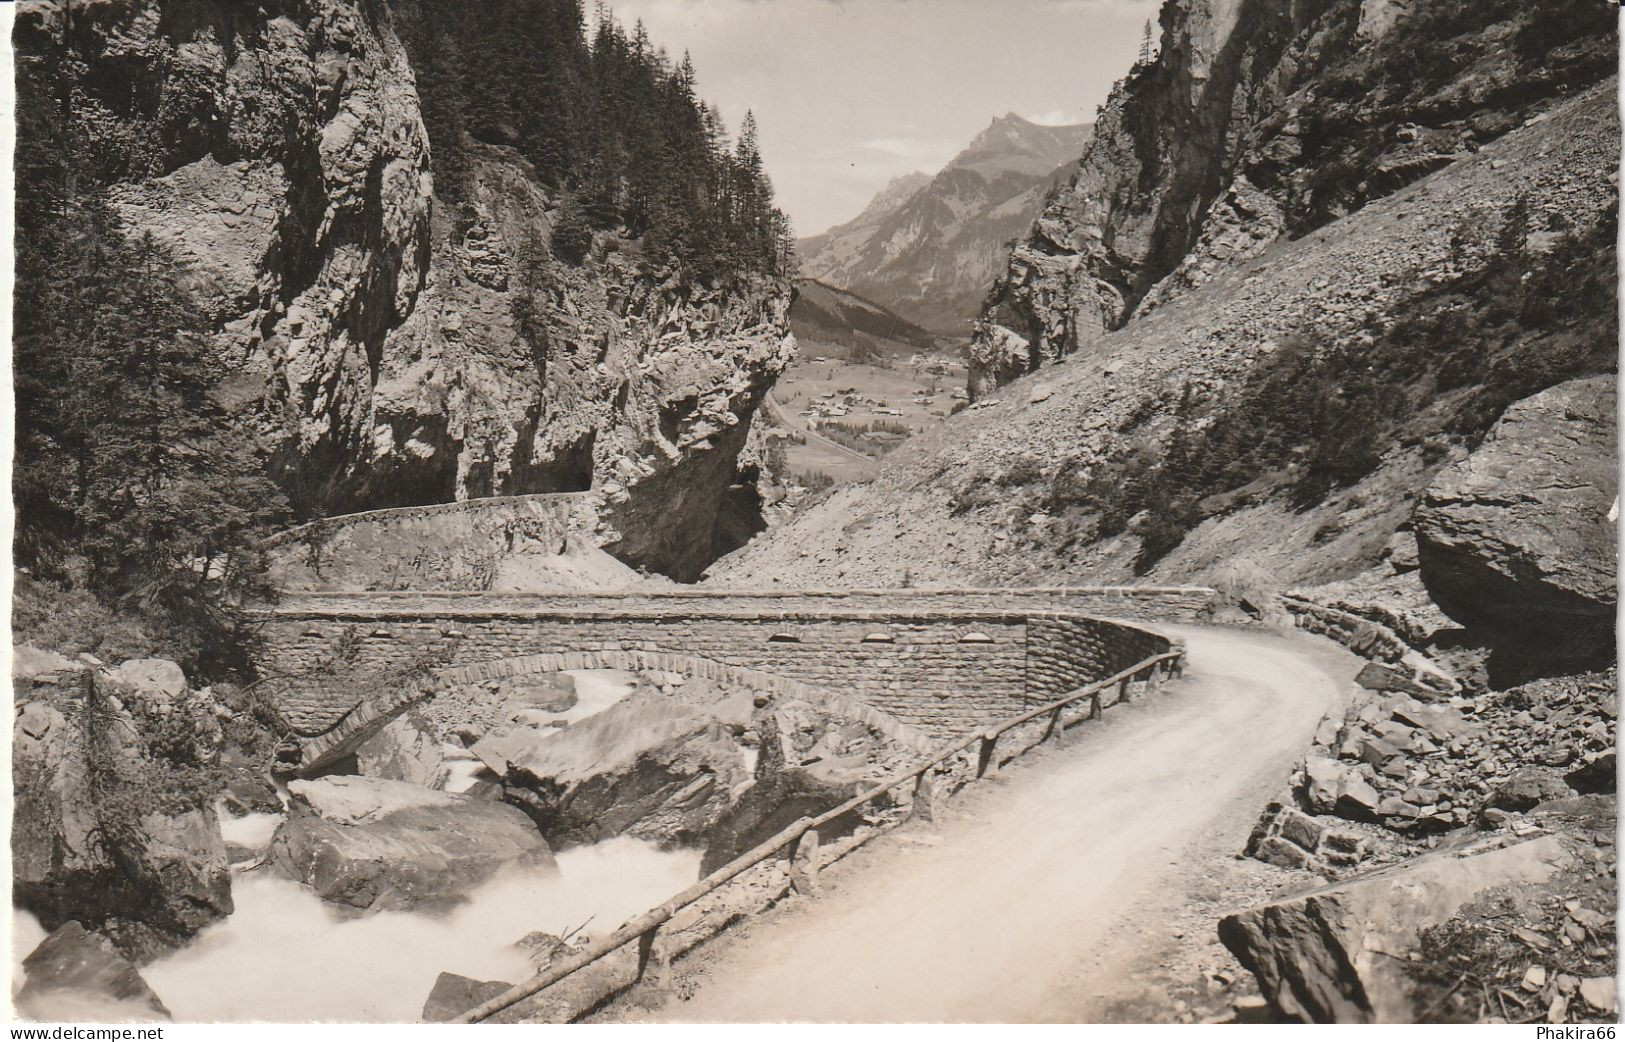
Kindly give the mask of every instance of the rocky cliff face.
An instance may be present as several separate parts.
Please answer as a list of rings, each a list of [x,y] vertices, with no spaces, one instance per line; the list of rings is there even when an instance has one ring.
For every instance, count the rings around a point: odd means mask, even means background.
[[[104,150],[114,203],[134,233],[149,232],[193,265],[223,357],[241,374],[233,388],[274,441],[278,469],[307,507],[342,506],[369,498],[364,479],[373,462],[373,394],[389,334],[413,311],[427,273],[431,190],[426,139],[405,54],[378,8],[344,0],[277,3],[250,9],[227,3],[171,5],[132,1],[90,6],[43,2],[20,4],[15,38],[20,61],[54,66],[57,92]]]
[[[720,288],[688,286],[639,262],[634,243],[606,241],[580,269],[555,263],[547,251],[554,202],[513,152],[491,146],[478,154],[477,191],[454,208],[436,199],[413,69],[383,5],[343,0],[288,0],[250,9],[227,3],[176,5],[131,0],[89,6],[40,1],[20,5],[16,34],[19,61],[50,69],[55,100],[93,131],[116,206],[132,232],[152,232],[194,268],[241,420],[264,437],[280,480],[301,512],[314,515],[489,495],[604,487],[613,525],[632,564],[690,574],[709,561],[718,524],[754,506],[734,467],[754,407],[788,358],[788,285],[768,278]],[[678,508],[655,511],[671,485],[688,492]]]
[[[1008,242],[1027,227],[1044,202],[1046,190],[1067,175],[1090,130],[1088,125],[1053,127],[1034,124],[1012,113],[996,119],[935,176],[912,175],[892,181],[855,220],[798,243],[805,275],[869,297],[911,321],[937,332],[962,336],[1003,263]]]
[[[372,483],[385,495],[415,494],[432,500],[598,489],[609,550],[628,563],[690,579],[729,544],[726,531],[758,508],[752,482],[739,474],[738,459],[757,405],[795,352],[789,329],[790,284],[761,276],[727,288],[690,283],[641,263],[635,243],[603,233],[583,266],[554,260],[546,245],[558,210],[521,157],[509,147],[473,145],[474,172],[464,198],[453,205],[437,199],[431,224],[429,274],[415,311],[388,336],[374,399]]]
[[[1103,111],[1073,182],[1048,204],[1023,243],[1019,243],[979,320],[973,348],[972,393],[983,397],[1003,382],[1086,348],[1100,335],[1259,254],[1282,237],[1297,237],[1475,151],[1566,91],[1595,82],[1613,71],[1615,50],[1605,15],[1580,3],[1539,10],[1506,3],[1463,7],[1433,0],[1406,5],[1383,0],[1173,0],[1162,7],[1162,53],[1121,81]]]

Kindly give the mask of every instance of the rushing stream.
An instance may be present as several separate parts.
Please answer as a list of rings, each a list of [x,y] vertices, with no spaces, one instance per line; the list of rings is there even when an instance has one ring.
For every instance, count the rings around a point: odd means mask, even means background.
[[[142,975],[179,1022],[267,1021],[416,1022],[437,976],[444,970],[481,980],[521,981],[536,971],[516,941],[534,930],[560,935],[587,923],[584,933],[600,937],[697,880],[701,856],[698,850],[664,852],[643,841],[623,837],[558,853],[558,876],[513,868],[472,893],[469,901],[444,916],[389,911],[358,918],[339,915],[307,888],[263,868],[238,874],[233,881],[234,915],[204,931],[187,947],[143,968]],[[607,670],[574,671],[579,702],[559,718],[569,724],[606,709],[629,693],[631,675]],[[224,839],[247,847],[263,849],[282,817],[263,813],[221,818]],[[46,934],[31,914],[18,911],[13,920],[14,989],[22,979],[20,962]],[[449,791],[464,790],[482,775],[479,761],[452,760]]]
[[[649,844],[624,837],[560,853],[557,878],[517,870],[498,877],[474,893],[470,901],[442,917],[392,911],[346,920],[301,885],[259,870],[234,879],[235,914],[205,931],[188,947],[143,969],[144,976],[178,1021],[308,1021],[415,1022],[439,972],[448,971],[481,980],[519,981],[536,971],[514,942],[535,929],[561,935],[592,917],[587,932],[601,935],[684,888],[699,877],[699,851],[662,852]]]

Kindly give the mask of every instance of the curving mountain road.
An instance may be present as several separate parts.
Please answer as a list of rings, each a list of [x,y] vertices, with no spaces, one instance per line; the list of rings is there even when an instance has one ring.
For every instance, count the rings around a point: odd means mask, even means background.
[[[1180,900],[1241,849],[1264,802],[1275,795],[1354,670],[1351,658],[1315,639],[1212,629],[1171,629],[1189,642],[1187,678],[1140,704],[1109,710],[1102,722],[1080,726],[1059,747],[1012,766],[998,782],[971,788],[946,806],[933,830],[881,839],[825,873],[825,893],[814,902],[776,912],[685,961],[699,965],[691,998],[671,1001],[651,1015],[669,1021],[1034,1022],[1096,1020],[1107,997],[1155,957],[1138,937],[1161,925],[1164,944],[1171,944],[1166,927]]]

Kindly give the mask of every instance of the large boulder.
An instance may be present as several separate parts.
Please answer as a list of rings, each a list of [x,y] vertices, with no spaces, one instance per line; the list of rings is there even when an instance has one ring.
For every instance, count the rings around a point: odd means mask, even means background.
[[[27,978],[17,997],[17,1008],[26,1018],[42,1020],[97,1020],[168,1019],[169,1012],[132,963],[120,955],[108,938],[86,930],[77,922],[69,921],[52,932],[21,963]]]
[[[702,860],[701,873],[708,874],[765,841],[803,817],[815,817],[869,788],[895,761],[900,751],[859,721],[837,720],[804,702],[787,699],[761,709],[751,720],[759,744],[754,781],[717,825]],[[822,826],[820,841],[850,833],[862,820],[856,810]]]
[[[1552,770],[1536,767],[1525,767],[1514,771],[1508,779],[1493,789],[1484,804],[1485,808],[1519,812],[1531,810],[1540,804],[1553,800],[1560,800],[1573,796],[1574,792],[1558,773]]]
[[[271,842],[271,861],[282,873],[315,889],[324,900],[361,910],[445,910],[465,900],[469,893],[509,866],[532,870],[557,871],[549,846],[529,819],[520,811],[488,800],[426,789],[409,783],[349,776],[290,782],[290,812]]]
[[[106,673],[106,681],[119,693],[161,704],[172,703],[185,697],[188,692],[188,685],[183,669],[170,659],[129,659]]]
[[[503,981],[480,981],[449,972],[442,972],[437,978],[421,1012],[421,1018],[424,1023],[446,1023],[508,990],[513,985]]]
[[[180,944],[233,910],[227,854],[209,795],[178,786],[176,765],[153,760],[136,718],[105,692],[103,679],[71,671],[54,679],[14,677],[17,697],[13,739],[14,816],[11,839],[14,904],[33,912],[48,930],[74,920],[105,933],[126,956],[142,962]]]
[[[721,718],[715,707],[701,707],[643,688],[613,706],[563,729],[515,728],[481,739],[473,750],[503,781],[505,798],[526,809],[555,844],[590,843],[624,833],[666,844],[700,843],[731,805],[739,789],[751,780],[743,751],[732,733],[741,725]]]
[[[1345,1023],[1409,1023],[1423,1018],[1417,1006],[1410,957],[1419,951],[1421,932],[1446,921],[1466,904],[1495,887],[1538,887],[1578,861],[1563,836],[1545,836],[1510,846],[1499,846],[1500,840],[1481,841],[1463,848],[1431,854],[1387,869],[1285,897],[1221,920],[1219,938],[1256,977],[1264,994],[1282,1013],[1305,1021]]]
[[[19,643],[12,648],[12,676],[14,681],[55,682],[68,675],[85,672],[89,667],[86,663],[73,660],[59,653]]]
[[[1597,376],[1559,384],[1510,406],[1475,453],[1439,475],[1418,506],[1414,520],[1422,578],[1431,596],[1446,613],[1469,627],[1482,627],[1497,641],[1537,650],[1543,642],[1582,648],[1589,643],[1611,649],[1616,604],[1617,538],[1610,512],[1618,491],[1614,376]]]
[[[357,771],[363,776],[410,783],[432,789],[442,789],[445,785],[449,774],[441,742],[434,733],[431,725],[417,711],[410,711],[387,725],[356,748]]]

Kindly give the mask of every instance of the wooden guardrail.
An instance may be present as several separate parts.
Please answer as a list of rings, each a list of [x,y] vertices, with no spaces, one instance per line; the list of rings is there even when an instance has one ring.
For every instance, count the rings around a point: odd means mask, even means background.
[[[1048,715],[1049,727],[1034,746],[1060,737],[1065,727],[1062,713],[1086,699],[1090,702],[1089,720],[1101,715],[1103,694],[1116,686],[1119,702],[1128,702],[1130,683],[1143,682],[1154,691],[1165,675],[1183,675],[1184,649],[1178,648],[1151,656],[1110,677],[1085,686],[1027,712],[1006,719],[949,746],[930,758],[895,772],[871,788],[814,817],[804,817],[655,908],[631,919],[610,935],[453,1019],[452,1023],[479,1023],[637,941],[639,976],[662,961],[658,930],[678,913],[759,864],[788,850],[793,883],[799,891],[811,892],[817,887],[819,829],[900,787],[913,783],[912,819],[931,820],[936,794],[935,776],[945,764],[974,747],[977,751],[975,777],[997,774],[1001,767],[997,745],[1001,735]]]

